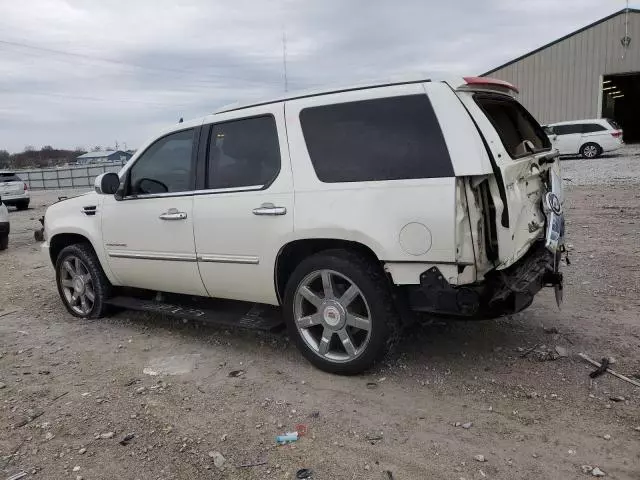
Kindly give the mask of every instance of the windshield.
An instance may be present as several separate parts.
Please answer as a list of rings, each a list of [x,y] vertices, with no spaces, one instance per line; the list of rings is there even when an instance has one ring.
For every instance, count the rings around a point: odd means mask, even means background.
[[[494,95],[476,94],[474,99],[494,126],[505,148],[513,159],[550,149],[552,144],[542,128],[526,109],[515,100],[509,97]]]

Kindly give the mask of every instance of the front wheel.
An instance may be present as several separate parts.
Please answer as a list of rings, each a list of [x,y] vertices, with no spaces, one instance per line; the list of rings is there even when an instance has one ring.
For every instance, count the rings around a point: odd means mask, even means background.
[[[581,147],[580,152],[581,156],[584,158],[590,159],[598,157],[602,153],[602,149],[598,144],[594,143],[587,143]]]
[[[111,286],[102,269],[95,253],[88,244],[81,243],[71,245],[64,248],[57,257],[56,266],[56,281],[60,296],[67,310],[74,316],[84,318],[99,318],[105,315],[107,309],[106,300],[109,295]]]
[[[289,334],[303,355],[313,364],[324,371],[341,374],[356,374],[368,369],[389,350],[398,337],[399,319],[391,297],[390,287],[380,265],[359,254],[342,250],[331,250],[313,255],[300,263],[288,281],[284,304]]]

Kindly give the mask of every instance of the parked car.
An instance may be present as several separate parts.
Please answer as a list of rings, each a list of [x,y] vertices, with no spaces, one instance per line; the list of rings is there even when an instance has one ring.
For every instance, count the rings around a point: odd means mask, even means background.
[[[3,204],[2,197],[0,197],[0,251],[8,248],[9,235],[10,231],[10,224],[7,206]]]
[[[596,158],[604,152],[615,151],[623,146],[623,132],[613,120],[607,119],[589,119],[554,123],[546,126],[545,130],[551,141],[554,148],[558,149],[560,155],[575,155],[579,154],[584,158]]]
[[[14,172],[8,171],[0,171],[0,194],[3,198],[3,202],[8,206],[14,206],[19,210],[24,210],[28,208],[30,201],[30,196],[27,184]]]
[[[67,310],[76,317],[102,318],[111,304],[230,324],[258,326],[274,307],[287,326],[291,337],[308,361],[327,371],[349,374],[365,370],[397,341],[400,326],[415,319],[417,312],[469,319],[494,318],[526,309],[542,286],[554,287],[559,299],[562,286],[559,257],[563,248],[562,189],[558,158],[541,126],[513,97],[515,87],[498,80],[472,77],[446,82],[425,80],[362,86],[289,96],[262,103],[226,108],[199,120],[177,124],[141,148],[119,173],[105,173],[96,179],[95,192],[56,203],[46,210],[44,252],[55,268],[58,291]]]

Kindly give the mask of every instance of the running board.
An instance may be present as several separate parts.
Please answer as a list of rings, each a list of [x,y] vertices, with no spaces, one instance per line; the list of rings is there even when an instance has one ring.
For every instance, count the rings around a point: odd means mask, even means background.
[[[241,302],[226,300],[211,299],[193,300],[193,297],[187,297],[191,301],[174,301],[170,303],[162,301],[125,296],[117,296],[109,299],[106,303],[110,305],[126,309],[144,311],[169,315],[181,318],[232,327],[238,327],[268,331],[276,329],[283,324],[281,310],[277,307],[264,304]]]

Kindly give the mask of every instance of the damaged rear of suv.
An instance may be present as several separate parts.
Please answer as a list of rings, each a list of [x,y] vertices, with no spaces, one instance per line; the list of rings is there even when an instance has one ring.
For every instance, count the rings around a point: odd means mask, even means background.
[[[505,82],[482,78],[465,78],[465,83],[451,86],[472,122],[483,147],[478,150],[481,164],[491,164],[491,172],[484,175],[468,175],[457,177],[456,220],[457,255],[456,259],[457,277],[450,272],[448,281],[436,265],[420,275],[420,285],[408,287],[409,301],[414,310],[472,318],[492,318],[518,312],[529,306],[537,292],[545,286],[554,287],[558,304],[562,301],[562,275],[559,270],[561,255],[564,251],[564,220],[562,206],[564,202],[558,157],[540,125],[510,94],[517,93],[516,88]]]
[[[559,163],[542,128],[514,98],[515,87],[497,80],[471,77],[442,81],[420,79],[295,94],[265,102],[224,108],[204,118],[176,125],[140,148],[118,175],[109,173],[96,178],[96,192],[55,203],[44,214],[45,251],[55,266],[60,297],[72,316],[96,318],[105,315],[110,305],[169,313],[199,320],[257,328],[284,322],[301,353],[318,368],[347,375],[367,369],[396,342],[400,325],[415,318],[414,312],[470,319],[495,318],[525,309],[542,287],[555,287],[558,302],[562,295],[562,276],[559,269],[564,237],[563,200]],[[268,322],[265,312],[276,313]]]

